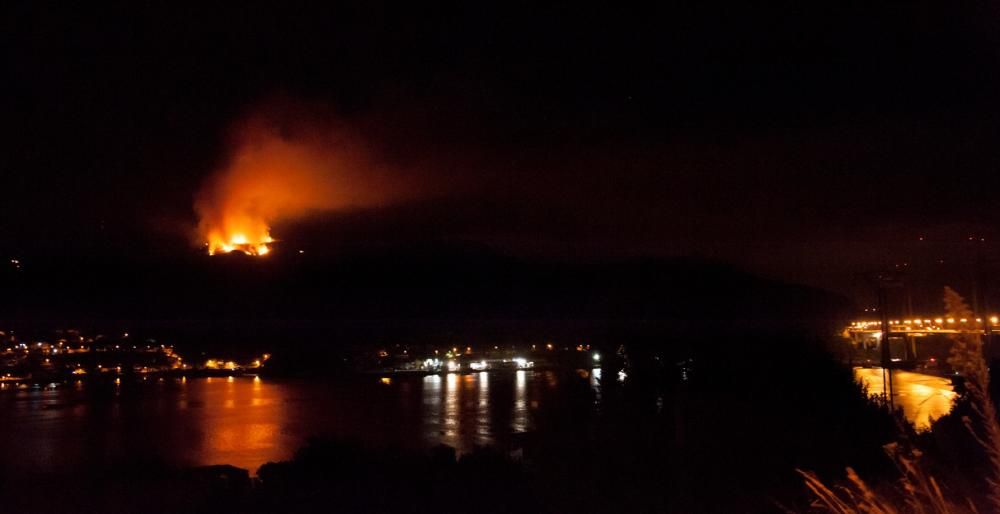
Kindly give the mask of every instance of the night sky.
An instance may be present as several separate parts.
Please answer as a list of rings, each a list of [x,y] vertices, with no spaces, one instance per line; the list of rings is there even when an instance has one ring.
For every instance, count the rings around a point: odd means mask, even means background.
[[[532,2],[397,6],[368,1],[320,8],[238,6],[206,10],[169,3],[159,8],[127,4],[116,10],[48,8],[24,2],[3,7],[4,148],[0,155],[0,252],[20,257],[39,255],[179,255],[195,251],[193,198],[208,176],[223,166],[234,132],[249,119],[262,117],[291,132],[334,125],[362,144],[377,166],[414,193],[392,202],[324,212],[274,229],[287,246],[332,253],[353,245],[436,240],[476,242],[505,254],[575,261],[628,256],[689,256],[720,260],[758,274],[854,294],[865,289],[858,272],[900,264],[940,278],[970,258],[969,237],[986,239],[979,251],[989,255],[996,235],[1000,121],[1000,9],[983,3],[926,2],[772,2],[765,6],[714,1],[661,3],[660,8],[586,7],[577,1],[543,8]]]

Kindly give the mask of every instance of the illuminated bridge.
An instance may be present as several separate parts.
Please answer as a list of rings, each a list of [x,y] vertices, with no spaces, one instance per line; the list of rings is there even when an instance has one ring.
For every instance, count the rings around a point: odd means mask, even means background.
[[[983,334],[993,331],[1000,321],[1000,316],[992,315],[984,322],[983,318],[921,317],[888,320],[889,331],[888,336],[893,361],[915,361],[917,357],[917,340],[928,336],[956,334]],[[882,325],[880,320],[861,320],[852,322],[844,331],[843,335],[848,338],[855,347],[864,350],[872,350],[880,348],[882,337]],[[933,341],[941,341],[937,339],[929,339],[931,345],[927,348],[933,354],[942,355],[947,353],[946,349]]]
[[[933,318],[892,319],[888,322],[890,334],[911,335],[918,336],[936,334],[976,333],[985,333],[988,327],[984,323],[982,318],[966,319],[947,318],[937,317]],[[845,335],[852,338],[861,337],[881,337],[881,321],[877,320],[854,321],[845,331]],[[995,327],[1000,321],[1000,317],[993,315],[988,319],[990,328]]]

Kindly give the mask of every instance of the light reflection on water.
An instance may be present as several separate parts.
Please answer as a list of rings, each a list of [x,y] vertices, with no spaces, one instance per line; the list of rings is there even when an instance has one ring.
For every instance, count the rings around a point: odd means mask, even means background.
[[[516,371],[398,377],[386,382],[377,377],[325,382],[283,381],[247,377],[227,378],[186,378],[105,384],[77,382],[54,389],[11,388],[0,391],[0,422],[5,436],[0,439],[0,471],[38,472],[143,459],[186,465],[230,464],[255,471],[264,462],[287,459],[313,435],[324,435],[384,445],[423,448],[443,443],[465,453],[474,447],[504,442],[510,435],[533,430],[535,417],[545,415],[546,407],[557,404],[563,380],[586,380],[598,395],[600,372],[564,377],[550,371]]]
[[[458,383],[459,375],[451,373],[446,376],[445,403],[445,409],[444,416],[440,422],[443,427],[442,442],[454,446],[456,445],[460,419],[457,414],[459,405],[459,400],[458,396],[459,392]]]
[[[894,402],[897,408],[902,408],[907,419],[911,421],[917,430],[925,430],[930,428],[932,421],[945,415],[951,410],[956,394],[949,378],[898,370],[893,370],[893,378]],[[882,368],[855,368],[855,375],[868,389],[869,394],[882,395],[884,390],[882,372]]]
[[[516,371],[514,405],[511,428],[514,433],[522,433],[528,430],[527,385],[526,371],[522,370]]]
[[[589,383],[594,394],[594,398],[595,404],[599,404],[601,400],[601,388],[602,368],[596,368],[591,370]]]
[[[476,444],[482,446],[490,443],[492,439],[492,432],[490,426],[490,418],[489,381],[489,374],[484,371],[477,374],[478,394],[476,424]]]

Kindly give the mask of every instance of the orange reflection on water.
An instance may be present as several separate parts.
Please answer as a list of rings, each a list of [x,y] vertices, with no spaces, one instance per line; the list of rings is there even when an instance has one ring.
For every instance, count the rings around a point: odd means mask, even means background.
[[[362,380],[312,381],[273,380],[250,377],[181,377],[160,382],[122,379],[120,385],[82,382],[73,387],[35,389],[10,387],[0,393],[0,411],[6,432],[0,440],[0,474],[6,471],[51,471],[54,465],[87,469],[147,456],[179,465],[229,464],[255,472],[265,462],[287,460],[313,435],[419,448],[444,443],[464,454],[476,446],[504,442],[512,433],[532,431],[534,416],[544,411],[541,401],[558,383],[555,373],[519,370],[393,378],[389,387],[367,377]]]
[[[216,463],[226,463],[254,471],[263,462],[280,460],[290,457],[284,453],[288,447],[281,439],[280,425],[287,419],[284,404],[280,401],[281,391],[259,379],[239,378],[224,381],[192,381],[186,388],[187,393],[200,400],[201,408],[197,409],[201,436],[200,461]],[[245,381],[252,381],[252,387],[246,387]]]
[[[893,370],[894,402],[897,408],[902,408],[907,419],[912,422],[917,430],[926,430],[930,428],[932,421],[946,415],[951,409],[956,395],[950,379],[936,376],[899,370]],[[855,375],[868,389],[869,394],[883,395],[882,368],[855,368]]]

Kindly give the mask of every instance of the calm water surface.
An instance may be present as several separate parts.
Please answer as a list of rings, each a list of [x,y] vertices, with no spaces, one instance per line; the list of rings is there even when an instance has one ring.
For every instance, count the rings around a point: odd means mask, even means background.
[[[323,435],[352,439],[379,446],[391,445],[417,449],[443,443],[467,452],[477,445],[503,443],[519,433],[530,432],[547,416],[584,416],[596,410],[600,392],[600,369],[564,373],[548,371],[518,371],[402,377],[360,377],[336,381],[305,381],[258,379],[252,377],[165,379],[114,384],[81,382],[53,387],[0,387],[0,471],[22,473],[72,472],[90,467],[146,458],[182,465],[230,464],[254,471],[265,462],[287,459],[313,435]],[[897,371],[895,376],[898,403],[918,428],[926,428],[931,420],[949,412],[955,395],[947,378]],[[868,385],[870,393],[881,393],[881,369],[856,369],[857,376]],[[579,400],[576,411],[566,409],[573,399]]]
[[[462,451],[507,440],[514,434],[531,431],[535,420],[557,406],[570,383],[583,392],[599,388],[600,369],[565,374],[548,371],[519,371],[384,378],[364,377],[340,381],[315,382],[260,379],[251,377],[166,379],[116,385],[80,382],[56,387],[18,388],[7,384],[0,392],[0,422],[4,426],[0,443],[0,469],[9,472],[49,472],[142,458],[187,465],[230,464],[255,471],[264,462],[288,459],[313,434],[354,439],[372,444],[419,448],[445,443]]]

